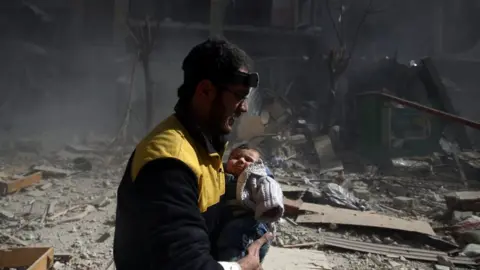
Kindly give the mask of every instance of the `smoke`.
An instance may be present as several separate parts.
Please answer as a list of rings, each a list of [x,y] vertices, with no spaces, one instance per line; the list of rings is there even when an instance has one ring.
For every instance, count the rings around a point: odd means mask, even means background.
[[[78,14],[73,11],[68,1],[29,1],[29,5],[17,5],[22,1],[2,1],[0,21],[2,66],[0,71],[0,138],[11,140],[21,137],[41,137],[46,133],[51,134],[53,142],[61,144],[93,132],[113,136],[121,125],[128,105],[130,77],[133,55],[128,53],[124,42],[113,43],[113,15],[112,1],[102,1],[97,7],[92,0],[85,6],[83,26]],[[475,21],[472,10],[479,10],[471,1],[445,1],[444,15],[439,17],[437,0],[415,1],[391,1],[374,1],[375,13],[368,16],[360,30],[351,66],[348,70],[360,76],[364,65],[385,57],[396,55],[398,62],[407,64],[410,60],[438,53],[437,41],[455,40],[457,48],[450,48],[449,42],[445,42],[444,50],[457,50],[471,48],[478,38],[472,29]],[[315,35],[306,36],[298,35],[263,34],[247,31],[229,34],[228,38],[237,43],[256,59],[277,59],[258,63],[262,83],[261,87],[284,93],[285,87],[293,82],[289,95],[297,99],[305,96],[312,100],[317,100],[324,95],[328,78],[323,55],[328,53],[328,49],[338,45],[331,23],[325,12],[325,5],[316,6]],[[151,56],[151,73],[154,83],[154,122],[158,122],[171,113],[177,99],[176,92],[182,81],[181,62],[191,48],[206,38],[209,32],[175,27],[162,32],[155,50]],[[145,12],[167,19],[174,25],[179,21],[208,21],[208,5],[196,0],[194,8],[178,3],[159,6],[144,6],[141,10],[131,7],[131,12],[141,19]],[[228,7],[227,22],[233,24],[255,24],[264,28],[272,24],[272,8],[263,2],[253,15],[247,12],[256,1],[237,1]],[[142,67],[138,65],[135,73],[132,117],[130,131],[139,136],[145,133],[145,90]],[[368,0],[356,1],[343,1],[349,5],[344,16],[347,46],[351,46]],[[443,26],[443,36],[438,34],[440,21]],[[340,1],[332,0],[332,6],[338,7]],[[455,32],[449,30],[454,26],[459,29]]]

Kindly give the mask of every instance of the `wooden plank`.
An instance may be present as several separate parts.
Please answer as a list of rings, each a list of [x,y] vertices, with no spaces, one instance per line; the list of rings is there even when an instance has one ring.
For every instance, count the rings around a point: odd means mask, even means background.
[[[27,270],[49,270],[53,267],[54,257],[54,253],[53,248],[49,248],[43,255],[30,266]]]
[[[39,183],[42,178],[42,172],[37,172],[16,180],[10,181],[0,181],[0,196],[5,196],[5,195],[13,193],[22,189],[33,185],[34,184]]]
[[[0,267],[5,268],[11,268],[28,267],[27,270],[46,270],[50,269],[53,265],[54,259],[53,261],[54,253],[53,248],[43,247],[26,247],[24,248],[16,248],[5,250],[0,250]]]
[[[336,208],[326,205],[319,205],[307,203],[303,203],[300,207],[300,211],[310,211],[318,214],[316,214],[299,216],[296,221],[297,223],[304,224],[330,224],[358,226],[380,228],[411,232],[415,232],[430,235],[435,235],[435,233],[431,227],[427,222],[415,220],[414,221],[401,219],[378,214],[370,212],[364,212],[340,208]]]

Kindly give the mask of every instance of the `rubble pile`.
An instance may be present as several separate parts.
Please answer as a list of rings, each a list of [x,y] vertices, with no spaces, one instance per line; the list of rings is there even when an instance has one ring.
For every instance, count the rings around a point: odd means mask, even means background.
[[[477,182],[460,180],[456,163],[448,153],[434,153],[429,157],[399,158],[392,160],[394,167],[389,170],[382,170],[370,165],[360,172],[352,172],[343,168],[343,162],[336,156],[329,136],[314,140],[308,133],[285,137],[279,135],[288,131],[290,126],[276,130],[276,135],[264,138],[257,144],[267,157],[266,161],[282,188],[285,196],[286,214],[278,224],[274,244],[276,252],[283,253],[295,249],[305,268],[314,267],[321,269],[474,269],[480,256],[480,193]],[[108,140],[91,139],[66,146],[56,152],[44,153],[39,142],[23,140],[2,147],[0,162],[0,250],[54,247],[54,269],[112,269],[112,244],[114,229],[116,191],[127,161],[134,146],[112,147]],[[479,154],[474,151],[457,155],[468,177],[475,175]],[[308,145],[314,145],[315,158],[307,155]]]
[[[19,247],[54,247],[54,269],[102,269],[111,264],[115,211],[116,191],[133,146],[117,147],[109,147],[109,140],[94,140],[78,144],[66,145],[63,149],[48,154],[41,150],[41,143],[29,140],[23,140],[1,148],[0,165],[0,249],[4,250]]]
[[[341,146],[338,127],[322,134],[315,125],[306,121],[283,99],[277,98],[263,106],[260,116],[250,116],[240,124],[237,136],[241,141],[261,150],[277,181],[281,183],[285,196],[286,214],[279,224],[275,244],[280,247],[294,249],[309,249],[325,251],[329,267],[336,269],[474,269],[480,261],[479,228],[480,183],[474,181],[480,173],[480,153],[475,151],[461,152],[456,145],[443,138],[437,144],[436,152],[421,156],[408,155],[391,158],[390,166],[382,167],[371,163],[357,153],[345,151]],[[321,269],[330,269],[323,265]]]
[[[449,166],[450,172],[449,178],[445,173],[445,163],[437,173],[432,163],[426,162],[421,166],[414,160],[403,159],[403,164],[389,173],[344,173],[341,167],[328,170],[312,170],[304,172],[283,167],[273,169],[277,179],[282,185],[290,210],[279,227],[276,244],[288,248],[310,248],[322,250],[328,249],[327,257],[338,256],[339,249],[350,253],[341,253],[350,263],[349,267],[345,268],[345,264],[339,265],[337,269],[470,269],[475,266],[479,256],[478,218],[475,214],[479,211],[480,191],[466,191],[478,189],[478,183],[470,182],[467,189],[454,167]],[[425,174],[425,166],[429,172]],[[406,164],[412,166],[407,169]]]

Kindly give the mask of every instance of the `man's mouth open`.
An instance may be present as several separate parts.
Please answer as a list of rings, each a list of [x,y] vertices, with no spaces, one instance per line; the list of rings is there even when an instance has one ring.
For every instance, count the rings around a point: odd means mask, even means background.
[[[229,117],[228,120],[228,122],[227,122],[229,126],[233,126],[235,122],[235,117],[231,116],[233,117]]]

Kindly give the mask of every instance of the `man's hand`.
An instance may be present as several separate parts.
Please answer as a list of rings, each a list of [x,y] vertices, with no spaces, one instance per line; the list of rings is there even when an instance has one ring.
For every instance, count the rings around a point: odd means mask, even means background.
[[[265,244],[273,239],[273,235],[271,233],[267,233],[258,239],[249,246],[247,250],[248,254],[243,258],[238,261],[238,263],[240,266],[242,270],[259,270],[263,268],[261,268],[260,259],[260,255],[259,257],[261,247]]]

